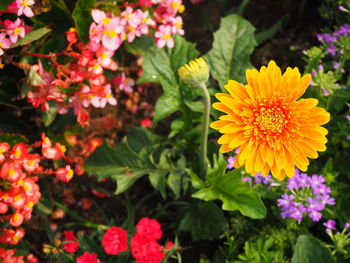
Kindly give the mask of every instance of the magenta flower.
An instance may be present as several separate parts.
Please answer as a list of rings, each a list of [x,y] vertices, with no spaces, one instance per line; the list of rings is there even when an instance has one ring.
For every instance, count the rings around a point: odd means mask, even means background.
[[[6,49],[10,48],[11,44],[12,44],[10,40],[7,38],[5,33],[0,33],[0,56],[4,54],[3,48],[4,49]]]
[[[29,17],[33,17],[34,15],[34,14],[31,8],[29,7],[35,4],[34,0],[16,0],[18,11],[17,10],[17,15],[20,16],[24,14],[25,16]]]
[[[16,18],[18,19],[14,22],[10,20],[5,20],[4,23],[5,28],[8,35],[12,43],[16,43],[19,37],[23,38],[25,35],[25,30],[23,25],[23,21],[19,18]]]

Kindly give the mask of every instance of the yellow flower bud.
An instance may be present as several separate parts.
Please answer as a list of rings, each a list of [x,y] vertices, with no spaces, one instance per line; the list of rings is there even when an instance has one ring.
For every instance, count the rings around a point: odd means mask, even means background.
[[[190,61],[188,64],[186,64],[178,69],[178,73],[181,79],[187,84],[191,86],[194,86],[207,81],[209,77],[209,69],[207,64],[203,58],[202,57]]]

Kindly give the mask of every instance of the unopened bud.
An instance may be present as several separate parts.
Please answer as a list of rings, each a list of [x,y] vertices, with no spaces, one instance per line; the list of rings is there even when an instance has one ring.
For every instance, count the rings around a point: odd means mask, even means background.
[[[194,86],[207,81],[209,77],[209,69],[207,64],[203,58],[202,57],[190,61],[188,64],[186,64],[178,69],[178,73],[181,79],[187,84],[191,86]]]

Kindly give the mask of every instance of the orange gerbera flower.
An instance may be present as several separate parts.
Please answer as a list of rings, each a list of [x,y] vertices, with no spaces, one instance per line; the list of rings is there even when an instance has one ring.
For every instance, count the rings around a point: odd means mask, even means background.
[[[320,126],[327,123],[331,115],[322,108],[316,107],[318,100],[311,98],[297,100],[306,90],[311,80],[310,74],[301,77],[298,69],[287,68],[286,72],[282,75],[279,67],[272,61],[266,66],[261,67],[260,72],[254,69],[245,71],[248,84],[244,86],[236,81],[230,79],[225,87],[229,94],[219,93],[215,96],[220,102],[214,103],[212,107],[225,113],[218,121],[213,122],[210,126],[223,134],[218,141],[221,153],[228,152],[240,147],[234,165],[237,168],[244,165],[247,172],[254,175],[260,171],[264,177],[271,171],[272,175],[281,180],[286,176],[293,177],[295,166],[305,172],[309,164],[308,158],[318,158],[318,152],[325,151],[327,129]]]

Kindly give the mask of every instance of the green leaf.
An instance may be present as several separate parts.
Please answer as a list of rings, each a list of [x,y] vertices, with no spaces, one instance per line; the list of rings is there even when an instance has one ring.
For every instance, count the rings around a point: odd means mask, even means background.
[[[45,127],[47,127],[55,120],[57,113],[57,104],[55,102],[49,101],[49,107],[48,111],[42,111],[41,114],[41,118]]]
[[[18,134],[4,133],[0,133],[0,142],[6,142],[12,146],[19,143],[24,143],[28,142],[28,140],[25,136]]]
[[[210,240],[216,238],[224,231],[228,224],[226,219],[222,211],[215,203],[211,202],[204,202],[206,203],[195,204],[191,204],[186,208],[186,212],[181,221],[179,226],[179,230],[184,231],[191,232],[192,238],[194,240]]]
[[[191,196],[207,201],[219,199],[223,202],[222,205],[222,209],[229,211],[239,210],[242,215],[250,217],[256,219],[260,218],[264,218],[266,214],[266,209],[258,193],[254,192],[249,185],[241,180],[241,171],[237,169],[232,172],[222,175],[218,174],[216,175],[212,174],[207,187],[203,188]]]
[[[94,7],[96,4],[96,0],[78,0],[76,4],[76,6],[73,12],[72,16],[80,38],[84,43],[87,43],[89,39],[89,30],[90,26],[93,21],[93,19],[91,15],[91,11]]]
[[[250,60],[250,56],[257,44],[254,35],[255,28],[247,21],[238,15],[233,14],[226,17],[222,18],[220,27],[218,31],[214,33],[214,37],[213,48],[204,56],[209,65],[212,76],[218,81],[221,88],[226,84],[228,79],[233,79],[243,83],[245,79],[245,69],[252,67]]]
[[[149,36],[142,36],[137,38],[131,43],[125,42],[124,45],[125,49],[130,53],[136,55],[143,55],[153,47],[155,47],[155,44],[153,39]]]
[[[197,57],[199,53],[195,48],[194,44],[188,42],[183,38],[177,35],[174,37],[175,45],[173,49],[164,48],[160,49],[154,46],[150,50],[146,52],[143,62],[143,73],[138,82],[140,83],[145,82],[154,82],[158,83],[162,86],[164,93],[159,99],[156,104],[154,121],[157,122],[173,113],[181,108],[182,103],[181,98],[179,81],[177,73],[177,69],[191,60]]]
[[[7,10],[8,6],[13,2],[15,1],[13,0],[1,0],[0,5],[0,11]]]
[[[41,38],[45,35],[52,31],[51,30],[51,29],[47,27],[42,27],[44,28],[37,29],[30,32],[23,38],[20,39],[13,45],[10,47],[16,47],[26,45],[31,43]]]
[[[94,153],[90,156],[86,162],[86,168],[89,173],[96,174],[99,179],[110,178],[117,182],[116,194],[119,194],[125,191],[141,177],[155,170],[149,159],[151,154],[151,146],[155,145],[157,138],[151,135],[147,130],[140,128],[134,128],[136,129],[131,129],[126,139],[114,148],[110,148],[108,145],[104,144],[96,149]]]
[[[292,259],[292,263],[334,263],[334,261],[328,249],[321,245],[319,241],[315,238],[309,235],[300,235],[297,240],[294,252]]]
[[[151,174],[150,172],[149,178],[150,182],[155,189],[159,191],[164,199],[166,198],[166,180],[165,175],[166,177],[166,172],[152,172]]]
[[[258,33],[256,33],[255,38],[259,45],[263,43],[268,40],[272,39],[278,32],[282,27],[282,25],[283,19],[279,19],[278,21],[269,28],[265,30]]]

